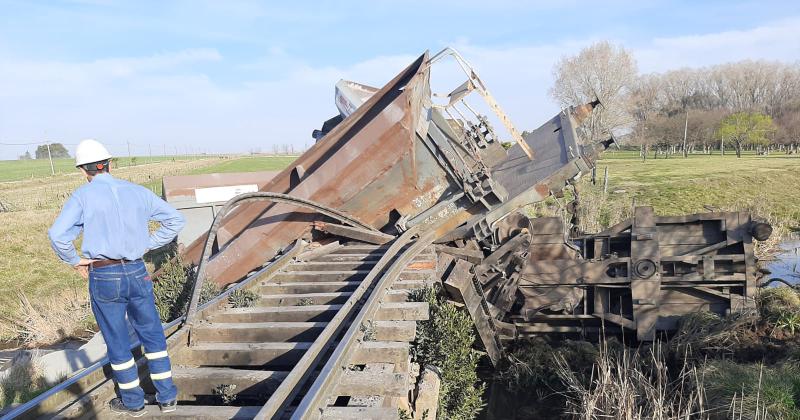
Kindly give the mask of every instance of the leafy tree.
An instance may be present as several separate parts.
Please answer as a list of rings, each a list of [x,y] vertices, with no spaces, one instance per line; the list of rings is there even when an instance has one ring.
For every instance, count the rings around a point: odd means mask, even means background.
[[[19,156],[19,160],[31,160],[32,158],[32,157],[29,151],[26,151],[24,154]]]
[[[717,131],[718,136],[723,137],[725,141],[729,141],[735,148],[737,157],[741,157],[741,151],[744,145],[765,145],[769,143],[767,135],[775,130],[772,118],[770,116],[759,113],[743,112],[738,112],[725,117],[722,121]]]
[[[60,143],[50,143],[50,156],[53,158],[69,158],[70,156],[68,150]],[[48,159],[48,145],[41,145],[36,148],[35,155],[36,159]]]

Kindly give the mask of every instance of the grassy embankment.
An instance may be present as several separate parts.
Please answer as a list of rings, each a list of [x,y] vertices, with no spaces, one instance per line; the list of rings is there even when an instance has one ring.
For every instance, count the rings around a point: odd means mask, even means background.
[[[602,182],[602,175],[605,167],[609,168],[609,194],[620,197],[611,199],[631,204],[626,198],[635,198],[637,205],[652,205],[658,214],[673,215],[705,211],[704,206],[728,208],[759,202],[777,218],[800,222],[800,156],[777,154],[767,156],[745,155],[739,159],[731,155],[691,155],[687,158],[675,157],[641,162],[636,152],[611,152],[605,154],[597,166],[598,181]]]
[[[578,183],[581,196],[580,223],[585,232],[596,232],[632,216],[633,206],[651,205],[658,215],[676,215],[703,212],[715,209],[724,210],[747,210],[770,221],[776,230],[771,240],[756,247],[759,255],[766,256],[776,251],[778,242],[800,225],[800,157],[775,154],[768,156],[745,155],[739,159],[732,155],[690,155],[687,159],[679,156],[664,159],[641,161],[635,152],[611,152],[605,154],[597,164],[597,184],[592,186],[587,175]],[[535,213],[552,214],[553,205],[535,207]],[[603,175],[608,167],[609,177],[607,193],[603,193]]]
[[[59,261],[50,248],[46,233],[70,192],[86,181],[73,171],[61,175],[49,176],[49,163],[45,162],[47,171],[43,175],[39,169],[43,162],[35,161],[16,161],[0,162],[0,173],[4,179],[13,181],[0,183],[0,201],[12,211],[0,212],[0,267],[0,316],[0,340],[19,338],[45,342],[63,335],[69,335],[82,326],[91,324],[86,306],[86,283],[76,275],[72,269]],[[120,168],[114,171],[115,175],[149,187],[159,194],[161,177],[168,175],[281,169],[294,159],[293,157],[267,157],[224,159],[214,157],[195,160],[167,160],[146,164],[148,158],[139,158],[140,165]],[[71,164],[71,160],[57,160],[60,168]],[[18,294],[23,293],[31,305],[26,304]]]
[[[513,414],[513,418],[637,419],[642,418],[757,419],[800,419],[800,295],[790,288],[768,290],[758,295],[758,311],[720,318],[707,312],[683,317],[678,334],[669,341],[629,349],[613,339],[599,345],[583,341],[555,341],[540,339],[518,344],[497,383],[508,391],[493,394],[489,409]],[[582,227],[589,232],[598,231],[630,216],[633,205],[652,205],[657,214],[672,215],[707,211],[711,208],[726,210],[748,210],[769,220],[775,228],[772,239],[755,250],[762,256],[768,256],[777,250],[777,242],[800,227],[800,157],[780,154],[769,156],[713,156],[696,155],[640,162],[637,153],[611,152],[598,162],[597,185],[592,185],[587,178],[580,181]],[[551,203],[536,207],[533,212],[545,214],[557,213]],[[608,193],[602,193],[603,173],[609,167]]]

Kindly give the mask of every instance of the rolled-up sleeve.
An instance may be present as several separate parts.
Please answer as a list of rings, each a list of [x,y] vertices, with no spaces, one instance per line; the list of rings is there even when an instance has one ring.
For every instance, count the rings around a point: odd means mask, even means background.
[[[163,200],[148,190],[150,198],[151,220],[156,221],[160,223],[160,227],[154,232],[150,236],[148,249],[154,249],[159,248],[169,243],[174,240],[178,233],[185,226],[185,218],[175,209]]]
[[[81,231],[83,224],[83,209],[81,203],[75,195],[72,195],[65,204],[61,212],[49,230],[48,235],[53,249],[59,258],[64,262],[74,266],[80,262],[80,258],[74,245],[73,241],[77,238]]]

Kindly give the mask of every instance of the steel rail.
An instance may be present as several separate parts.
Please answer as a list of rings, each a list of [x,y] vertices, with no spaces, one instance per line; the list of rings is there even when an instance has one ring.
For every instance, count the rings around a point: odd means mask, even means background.
[[[202,288],[206,278],[206,267],[212,252],[212,248],[223,219],[235,206],[248,201],[268,201],[289,204],[310,209],[324,215],[353,226],[379,232],[378,230],[340,211],[309,200],[293,197],[286,194],[267,192],[253,192],[239,195],[229,200],[216,215],[207,235],[198,266],[196,278],[193,286],[189,308],[186,315],[185,324],[190,326],[195,322],[197,307]]]
[[[358,302],[362,300],[368,293],[373,283],[395,257],[411,240],[418,232],[419,228],[408,230],[394,241],[356,289],[306,352],[256,415],[255,419],[270,419],[279,417],[294,399],[317,366],[328,349],[332,347],[341,330],[352,316]],[[374,301],[376,288],[372,288],[373,292],[369,296],[368,301]]]
[[[353,348],[357,343],[362,323],[372,317],[379,306],[381,298],[392,283],[412,260],[426,247],[433,243],[435,236],[435,231],[427,231],[393,261],[389,269],[385,271],[373,289],[372,294],[352,321],[350,326],[319,374],[316,379],[291,416],[291,420],[312,419],[319,418],[322,408],[348,362],[348,358]],[[402,246],[409,242],[418,230],[416,226],[402,235],[403,241]]]
[[[76,374],[44,392],[33,399],[21,404],[3,415],[0,420],[10,420],[27,414],[39,416],[39,414],[28,413],[29,411],[37,408],[48,399],[61,392],[67,391],[67,388],[77,383],[82,379],[102,368],[109,363],[108,357],[104,356],[103,358]],[[165,331],[179,324],[182,318],[179,318],[163,325]],[[131,347],[132,351],[138,349],[142,344],[137,340]],[[108,377],[103,380],[109,380]]]
[[[109,363],[108,356],[104,357],[83,370],[51,388],[34,398],[16,407],[2,416],[0,420],[10,420],[27,414],[34,415],[28,412],[42,405],[45,401],[61,392],[66,392],[70,386],[75,385],[81,380],[101,369]],[[297,240],[290,249],[241,282],[227,290],[211,300],[199,306],[198,311],[202,311],[217,304],[235,291],[245,287],[253,281],[286,262],[287,257],[290,258],[303,249],[303,241]],[[168,340],[170,340],[183,330],[180,324],[186,319],[184,315],[162,325],[165,332],[177,326],[175,330],[168,334]],[[103,378],[90,387],[95,388],[111,378]],[[141,344],[138,340],[130,347],[132,351],[140,348]],[[80,395],[73,402],[84,396]]]

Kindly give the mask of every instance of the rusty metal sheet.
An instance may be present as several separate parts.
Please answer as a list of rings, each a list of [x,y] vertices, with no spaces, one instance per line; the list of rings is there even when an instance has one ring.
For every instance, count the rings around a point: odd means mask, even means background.
[[[286,193],[345,211],[378,229],[390,224],[394,215],[414,215],[428,208],[427,204],[416,207],[414,201],[428,197],[430,202],[438,202],[448,183],[444,170],[417,143],[417,129],[425,100],[429,98],[429,68],[423,65],[428,57],[426,52],[333,129],[308,151],[260,190]],[[285,204],[267,205],[254,203],[243,205],[224,221],[220,233],[219,251],[209,263],[208,275],[220,284],[236,281],[274,255],[281,248],[301,235],[318,216]],[[186,248],[185,256],[190,262],[198,260],[204,237]]]

